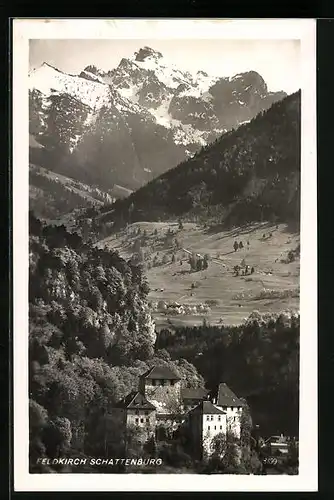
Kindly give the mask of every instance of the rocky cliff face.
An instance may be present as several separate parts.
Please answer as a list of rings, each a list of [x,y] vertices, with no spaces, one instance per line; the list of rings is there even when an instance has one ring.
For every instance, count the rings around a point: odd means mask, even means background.
[[[208,75],[202,71],[192,74],[167,64],[162,54],[144,46],[129,59],[122,59],[117,68],[104,72],[93,66],[88,66],[77,76],[64,73],[46,63],[29,74],[30,100],[30,132],[44,148],[34,153],[34,162],[45,167],[108,190],[116,183],[131,189],[135,189],[194,154],[199,148],[214,140],[226,131],[237,127],[285,96],[283,92],[271,93],[260,75],[255,72],[244,73],[231,78],[222,78]]]

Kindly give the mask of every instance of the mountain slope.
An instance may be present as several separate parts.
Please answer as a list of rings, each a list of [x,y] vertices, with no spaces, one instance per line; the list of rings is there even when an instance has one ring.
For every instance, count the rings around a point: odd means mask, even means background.
[[[136,189],[195,153],[201,147],[214,140],[227,130],[253,118],[258,112],[269,107],[272,102],[284,98],[284,92],[269,93],[261,76],[254,72],[243,73],[232,78],[212,77],[200,71],[194,75],[167,64],[162,55],[145,46],[129,59],[122,59],[117,68],[104,73],[93,66],[88,66],[79,75],[69,75],[46,63],[29,73],[30,105],[30,132],[44,148],[31,150],[30,162],[106,190],[117,184],[129,189]]]
[[[34,152],[34,162],[44,167],[75,178],[89,184],[94,184],[105,190],[112,188],[115,183],[128,188],[137,187],[150,178],[151,168],[158,162],[156,169],[159,173],[167,169],[170,163],[175,164],[185,157],[184,149],[175,144],[169,130],[157,124],[152,116],[145,110],[125,99],[107,84],[89,81],[84,78],[67,75],[51,67],[45,65],[30,75],[30,132],[44,148]],[[157,155],[162,158],[157,162]]]
[[[190,217],[202,214],[206,217],[215,216],[231,224],[240,225],[246,222],[276,218],[285,221],[291,219],[298,220],[300,191],[299,181],[300,171],[300,91],[271,106],[268,111],[260,114],[248,124],[243,125],[236,130],[225,134],[213,144],[202,149],[197,155],[162,175],[123,200],[117,200],[109,211],[104,220],[111,220],[122,226],[126,221],[155,220],[185,216]]]
[[[92,187],[73,179],[32,164],[29,164],[29,189],[30,209],[34,212],[36,216],[42,219],[54,219],[68,214],[74,210],[84,209],[95,206],[98,207],[106,203],[112,203],[116,199],[126,195],[118,189],[117,196],[114,196],[115,190],[104,192],[97,188]]]

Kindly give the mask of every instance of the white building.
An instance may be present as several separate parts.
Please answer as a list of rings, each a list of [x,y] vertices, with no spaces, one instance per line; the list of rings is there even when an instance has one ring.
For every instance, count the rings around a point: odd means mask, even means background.
[[[213,438],[220,434],[226,435],[227,429],[227,413],[209,401],[203,400],[193,409],[188,412],[188,424],[191,431],[194,455],[201,459],[211,454],[213,450],[212,448]]]

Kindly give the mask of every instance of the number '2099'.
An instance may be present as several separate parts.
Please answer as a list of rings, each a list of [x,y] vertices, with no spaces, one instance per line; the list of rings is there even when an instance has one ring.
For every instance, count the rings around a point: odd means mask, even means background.
[[[267,457],[262,460],[263,464],[272,465],[276,465],[278,461],[277,462],[277,458],[271,457]]]

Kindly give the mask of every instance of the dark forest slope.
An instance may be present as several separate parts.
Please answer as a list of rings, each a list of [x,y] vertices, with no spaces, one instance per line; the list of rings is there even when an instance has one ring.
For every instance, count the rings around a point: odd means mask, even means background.
[[[204,381],[193,366],[185,360],[172,361],[166,354],[162,357],[154,349],[156,335],[146,300],[148,288],[139,268],[130,265],[115,253],[99,250],[84,244],[77,234],[68,234],[63,226],[55,227],[43,225],[31,215],[30,220],[29,266],[29,395],[30,457],[31,472],[47,472],[47,466],[41,469],[37,464],[37,458],[45,458],[101,456],[121,456],[122,437],[119,427],[114,427],[112,433],[105,434],[105,415],[119,399],[138,387],[138,376],[154,365],[167,364],[179,375],[185,385],[192,387],[203,386]],[[65,471],[66,467],[61,466],[57,468]]]
[[[204,148],[191,159],[180,164],[143,187],[124,200],[118,200],[112,208],[105,217],[105,221],[114,220],[119,228],[126,222],[133,222],[141,220],[154,220],[203,215],[225,221],[225,223],[238,225],[252,221],[271,219],[286,221],[299,219],[300,177],[300,91],[276,103],[267,111],[261,113],[249,123],[241,126],[237,130],[226,133],[212,144]]]

